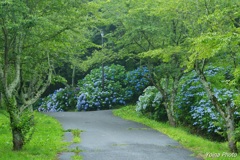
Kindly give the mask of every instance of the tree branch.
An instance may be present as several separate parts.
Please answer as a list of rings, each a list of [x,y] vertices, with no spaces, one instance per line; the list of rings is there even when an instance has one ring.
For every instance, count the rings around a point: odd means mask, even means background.
[[[196,61],[195,64],[195,70],[197,73],[200,79],[200,80],[204,87],[205,91],[206,91],[209,98],[214,106],[220,114],[224,119],[225,121],[227,117],[227,116],[223,110],[221,104],[220,104],[212,91],[212,89],[210,85],[207,81],[207,80],[203,72],[203,70],[201,71],[199,67],[198,61]]]
[[[4,92],[5,88],[4,90],[4,83],[3,85],[4,79],[4,74],[1,62],[0,64],[0,79],[1,77],[0,86],[0,93]]]
[[[69,29],[68,25],[67,27],[64,28],[49,36],[45,38],[44,38],[41,40],[35,43],[24,46],[23,49],[27,48],[32,47],[39,44],[52,39],[59,35],[65,31]]]
[[[139,43],[134,39],[134,42],[141,48],[145,51],[149,51],[146,49]]]
[[[149,45],[148,48],[149,51],[150,47],[151,46],[152,46],[154,50],[155,48],[155,47],[149,39],[145,32],[143,30],[142,33],[147,41]]]
[[[20,109],[20,113],[21,113],[27,108],[36,102],[41,96],[45,91],[50,84],[52,79],[52,66],[51,68],[49,53],[48,56],[48,62],[49,68],[48,77],[46,81],[41,87],[38,91],[36,91],[35,95],[31,98],[28,100],[27,100],[23,97],[22,96],[23,100],[22,98],[24,104]]]
[[[7,91],[7,93],[6,91],[8,97],[9,97],[11,96],[13,92],[16,88],[20,81],[20,55],[18,55],[16,56],[15,69],[15,78],[12,83],[8,86]]]
[[[20,82],[21,70],[21,55],[23,43],[22,38],[22,34],[19,34],[21,35],[15,37],[14,54],[16,54],[15,65],[15,78],[12,82],[8,87],[7,92],[6,92],[8,97],[10,97],[12,94],[15,89],[16,91],[16,89]]]

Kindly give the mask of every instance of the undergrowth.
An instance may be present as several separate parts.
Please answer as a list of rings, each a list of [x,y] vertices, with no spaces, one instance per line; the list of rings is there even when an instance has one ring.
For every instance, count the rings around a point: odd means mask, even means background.
[[[63,142],[63,131],[61,126],[59,122],[53,118],[43,114],[39,113],[34,113],[35,117],[36,125],[35,131],[30,142],[26,144],[22,150],[20,151],[12,151],[12,137],[9,122],[9,118],[5,115],[1,113],[0,114],[0,159],[5,160],[9,159],[18,160],[53,160],[57,159],[57,154],[63,151],[64,147],[66,147],[68,143]]]

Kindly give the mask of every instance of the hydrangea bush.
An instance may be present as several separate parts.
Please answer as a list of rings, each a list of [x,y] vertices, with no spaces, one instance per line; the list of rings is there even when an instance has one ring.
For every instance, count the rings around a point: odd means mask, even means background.
[[[203,132],[207,131],[208,132],[216,132],[221,130],[221,128],[213,124],[217,123],[220,117],[219,116],[215,110],[207,96],[207,95],[204,89],[197,76],[194,76],[192,79],[188,80],[183,84],[179,95],[177,100],[178,108],[177,112],[178,116],[178,121],[190,126],[193,125],[196,129],[197,130],[199,129],[203,131]]]
[[[46,97],[42,99],[38,102],[39,108],[38,106],[38,111],[47,112],[56,112],[65,111],[74,110],[76,105],[76,95],[77,89],[73,88],[61,88],[59,89],[54,91],[54,93],[49,95]]]
[[[123,66],[117,65],[113,65],[109,66],[104,66],[104,90],[102,87],[102,67],[94,69],[87,75],[83,79],[78,81],[79,90],[72,88],[66,88],[57,90],[52,94],[43,99],[42,100],[38,109],[40,111],[67,111],[76,109],[79,111],[83,111],[98,110],[109,109],[115,106],[124,105],[128,102],[133,102],[134,97],[138,97],[149,84],[149,82],[147,79],[148,71],[146,67],[141,67],[129,72],[127,72]]]
[[[127,73],[125,81],[127,88],[127,97],[131,97],[131,101],[133,101],[135,102],[142,93],[145,88],[150,85],[149,76],[149,71],[147,67],[140,67],[135,70],[131,71],[130,71]]]
[[[110,66],[105,66],[104,69],[104,88],[102,88],[102,70],[101,68],[93,69],[90,74],[87,75],[84,79],[79,81],[80,90],[81,90],[77,99],[77,108],[79,111],[83,110],[87,111],[88,110],[96,110],[109,109],[117,105],[123,105],[126,103],[126,99],[128,98],[126,95],[126,91],[124,87],[124,80],[126,76],[126,71],[124,67],[119,65],[112,65]]]
[[[82,110],[96,110],[109,109],[115,106],[121,105],[125,105],[127,102],[132,100],[134,96],[138,95],[142,92],[144,88],[146,88],[149,83],[145,76],[146,76],[148,71],[146,67],[142,67],[137,69],[133,71],[127,72],[123,66],[117,65],[113,65],[109,66],[104,66],[104,90],[102,87],[102,68],[93,69],[90,74],[87,75],[84,79],[79,81],[79,86],[82,86],[77,101],[77,110],[81,111]]]
[[[157,88],[153,86],[148,86],[144,91],[143,95],[139,96],[136,107],[136,111],[140,113],[149,117],[150,118],[161,121],[166,121],[167,119],[166,111],[165,110],[163,105],[162,104],[162,97],[161,93],[157,90]]]
[[[211,102],[208,98],[203,86],[200,81],[200,80],[194,71],[183,79],[184,82],[179,93],[177,97],[177,113],[178,121],[186,125],[190,126],[196,132],[203,134],[210,138],[214,139],[220,136],[224,136],[224,132],[225,130],[223,124],[223,119],[215,109]],[[232,103],[232,107],[234,102],[233,97],[238,94],[236,91],[231,90],[217,86],[212,85],[214,86],[214,91],[215,95],[219,102],[224,102],[221,104],[227,103],[228,101]],[[215,68],[213,69],[211,68],[205,72],[208,78],[217,79],[218,73],[221,72],[221,68]],[[236,116],[240,115],[236,111]]]

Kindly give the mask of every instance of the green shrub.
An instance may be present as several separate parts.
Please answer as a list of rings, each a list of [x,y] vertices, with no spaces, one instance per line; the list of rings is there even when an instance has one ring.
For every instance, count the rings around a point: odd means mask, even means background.
[[[153,86],[149,86],[144,90],[144,94],[140,96],[138,101],[137,102],[136,111],[141,113],[142,114],[147,116],[150,118],[161,121],[166,121],[167,119],[167,117],[165,109],[162,103],[162,96],[160,92]]]

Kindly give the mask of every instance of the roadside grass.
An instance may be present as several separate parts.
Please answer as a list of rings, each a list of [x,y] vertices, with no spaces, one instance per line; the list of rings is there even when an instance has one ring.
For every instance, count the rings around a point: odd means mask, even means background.
[[[187,131],[187,129],[180,127],[175,128],[166,123],[163,123],[152,120],[138,114],[135,110],[135,106],[134,105],[130,105],[113,111],[113,114],[120,117],[124,119],[134,121],[143,124],[163,133],[167,135],[171,138],[179,142],[183,147],[188,149],[192,151],[194,154],[193,156],[203,158],[207,160],[217,159],[218,160],[240,159],[240,155],[235,154],[231,154],[229,151],[227,143],[223,143],[213,142],[198,136],[194,135],[193,135]],[[238,146],[239,151],[240,150],[240,146]]]
[[[70,145],[76,143],[80,143],[81,141],[80,134],[84,131],[77,129],[66,129],[68,130],[64,130],[64,132],[71,132],[71,134],[73,135],[72,142],[71,140]],[[76,148],[68,149],[65,150],[65,152],[72,152],[76,155],[71,156],[71,160],[81,160],[84,158],[79,154],[83,151],[77,146]]]
[[[80,135],[80,134],[82,131],[78,129],[73,130],[71,131],[73,135],[73,143],[80,143],[81,142]]]
[[[10,159],[17,160],[56,160],[57,158],[57,154],[61,152],[67,147],[68,143],[64,142],[63,141],[63,131],[60,123],[52,117],[39,113],[36,112],[35,115],[36,128],[34,133],[30,142],[27,143],[21,151],[12,151],[12,140],[9,122],[9,119],[4,115],[0,113],[0,159],[6,160]]]

